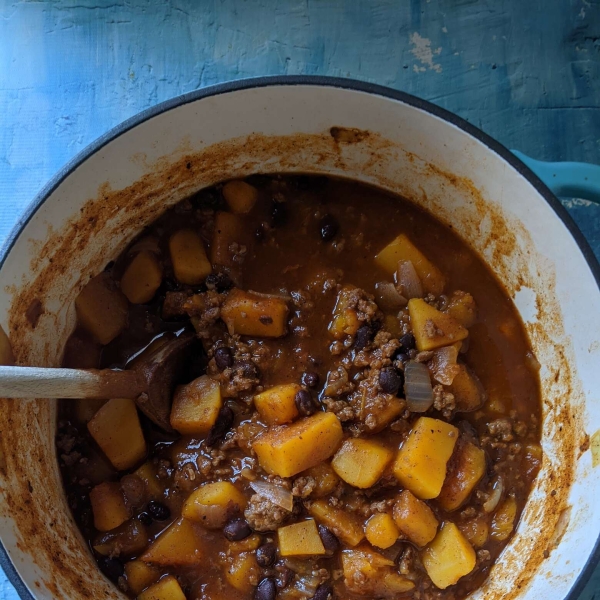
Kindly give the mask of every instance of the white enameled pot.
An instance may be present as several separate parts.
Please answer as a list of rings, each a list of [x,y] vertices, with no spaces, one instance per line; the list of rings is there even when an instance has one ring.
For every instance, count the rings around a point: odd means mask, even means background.
[[[474,598],[575,599],[597,561],[600,529],[600,404],[600,349],[598,267],[591,252],[554,196],[528,168],[499,144],[460,119],[414,97],[372,85],[324,78],[276,78],[244,81],[205,89],[162,104],[121,125],[83,152],[41,192],[0,255],[0,324],[9,332],[19,364],[58,366],[63,346],[74,324],[73,300],[89,276],[100,271],[143,228],[166,209],[199,188],[230,178],[258,172],[311,172],[343,176],[373,184],[408,197],[454,228],[485,260],[515,300],[541,367],[544,463],[516,534]],[[121,594],[101,575],[74,523],[64,497],[54,445],[56,403],[51,401],[1,400],[0,407],[0,538],[5,551],[3,565],[23,598],[54,599],[122,598]]]

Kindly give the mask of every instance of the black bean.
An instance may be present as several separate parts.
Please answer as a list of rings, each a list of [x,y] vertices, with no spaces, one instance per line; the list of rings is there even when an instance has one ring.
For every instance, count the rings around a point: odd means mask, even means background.
[[[399,338],[400,346],[400,351],[407,352],[415,348],[416,344],[414,336],[412,333],[407,333]]]
[[[219,293],[222,293],[232,288],[234,284],[230,277],[225,273],[219,272],[221,273],[212,273],[207,276],[205,280],[205,284],[208,290],[215,290]]]
[[[277,590],[275,582],[272,578],[264,578],[259,584],[255,592],[254,596],[254,600],[274,600],[277,594]]]
[[[249,379],[257,379],[261,376],[258,367],[250,360],[240,360],[234,362],[233,368],[240,371],[242,376]]]
[[[314,595],[311,600],[331,600],[334,598],[333,587],[328,583],[324,583],[319,585]]]
[[[307,387],[312,388],[316,388],[319,384],[320,380],[319,375],[315,372],[311,371],[307,371],[302,374],[301,382]]]
[[[260,224],[255,231],[254,236],[257,242],[262,242],[265,238],[266,237],[265,226],[262,224]]]
[[[171,516],[171,512],[169,508],[165,505],[157,501],[152,500],[148,502],[147,509],[148,512],[152,518],[158,521],[163,521],[167,520]]]
[[[152,524],[153,520],[151,516],[148,512],[144,511],[140,513],[139,512],[138,518],[140,522],[144,525],[148,526]]]
[[[295,404],[301,416],[309,416],[315,413],[318,407],[315,402],[313,398],[311,393],[306,390],[302,389],[296,393],[295,398]]]
[[[288,216],[288,208],[285,202],[280,202],[273,200],[271,207],[271,225],[274,227],[278,227],[284,225],[287,220]]]
[[[394,354],[393,359],[401,362],[404,364],[408,361],[410,360],[410,356],[406,353],[400,352],[398,352]]]
[[[244,539],[251,535],[252,531],[248,523],[243,519],[239,518],[231,521],[226,524],[223,530],[224,536],[230,541],[239,541]]]
[[[381,370],[379,376],[379,386],[384,393],[395,395],[401,387],[403,383],[401,374],[397,370],[392,367],[386,367]]]
[[[260,566],[264,568],[269,567],[273,565],[276,559],[277,551],[276,547],[274,543],[266,543],[257,549],[256,554],[256,558],[257,562]]]
[[[98,564],[101,571],[105,574],[107,578],[116,583],[120,577],[124,575],[124,568],[122,563],[118,559],[114,558],[104,557],[98,558]]]
[[[318,528],[319,535],[322,541],[324,547],[328,554],[332,554],[339,549],[340,544],[338,539],[334,533],[330,529],[323,525],[319,525]]]
[[[356,350],[360,350],[366,347],[370,342],[373,336],[373,331],[371,327],[367,325],[363,325],[357,330],[354,346]]]
[[[281,567],[277,567],[278,573],[276,581],[276,584],[279,589],[283,589],[289,585],[293,581],[295,574],[293,570],[288,567],[283,566]]]
[[[331,240],[335,237],[339,230],[339,224],[337,220],[332,214],[327,214],[320,219],[319,226],[321,239],[326,242]]]
[[[216,421],[206,439],[206,443],[208,446],[212,446],[218,441],[225,437],[227,433],[232,427],[235,416],[234,411],[228,406],[223,406],[220,410]]]
[[[233,366],[233,358],[231,350],[227,347],[220,347],[215,350],[214,355],[216,365],[218,369],[222,371],[227,368]]]

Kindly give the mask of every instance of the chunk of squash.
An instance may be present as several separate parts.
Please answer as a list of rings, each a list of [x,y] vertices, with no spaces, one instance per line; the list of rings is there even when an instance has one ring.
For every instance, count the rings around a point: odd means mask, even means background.
[[[228,182],[223,186],[222,193],[225,200],[232,212],[238,214],[246,214],[250,212],[258,200],[258,190],[253,186],[241,180],[233,180]]]
[[[330,494],[335,490],[340,480],[329,462],[322,462],[317,465],[305,471],[301,475],[314,478],[315,486],[310,495],[311,498],[320,498]]]
[[[396,572],[394,568],[394,562],[388,559],[366,546],[362,546],[352,550],[346,550],[342,552],[342,565],[344,577],[344,583],[349,592],[362,596],[381,598],[394,598],[414,588],[414,583]]]
[[[489,526],[484,517],[476,517],[467,521],[460,523],[459,527],[461,531],[469,541],[475,548],[482,548],[487,541],[489,534]]]
[[[377,513],[368,520],[365,527],[365,534],[368,541],[374,546],[384,549],[388,548],[396,542],[400,534],[399,530],[391,516],[386,513]]]
[[[377,482],[392,459],[394,454],[390,449],[375,440],[355,438],[345,441],[332,459],[332,466],[339,477],[349,484],[359,488],[369,488]]]
[[[154,254],[148,251],[142,251],[136,255],[127,267],[121,278],[120,284],[121,290],[132,304],[143,304],[151,301],[162,282],[162,268],[158,260]]]
[[[215,423],[222,405],[221,391],[219,382],[206,375],[202,375],[188,384],[177,387],[174,394],[170,417],[171,426],[180,433],[188,435],[195,435],[200,436],[208,433]]]
[[[182,518],[173,523],[158,536],[150,546],[139,558],[145,562],[165,566],[176,566],[195,565],[201,563],[206,556],[206,552],[202,545],[202,541],[196,532],[192,523]]]
[[[176,578],[174,576],[168,575],[138,595],[137,600],[187,600]]]
[[[127,325],[128,319],[128,302],[124,295],[116,286],[109,273],[105,272],[91,279],[81,291],[75,301],[76,314],[79,324],[104,346],[119,335]]]
[[[469,412],[480,408],[484,402],[485,398],[483,387],[477,377],[464,364],[458,363],[458,370],[451,384],[448,389],[454,395],[457,411],[464,412]]]
[[[221,308],[221,317],[225,323],[231,335],[235,334],[252,336],[277,338],[286,334],[287,330],[286,326],[288,313],[288,305],[283,298],[272,296],[264,296],[235,288],[229,292]]]
[[[238,591],[246,594],[250,592],[254,586],[253,581],[256,581],[260,573],[260,569],[256,560],[254,553],[244,553],[228,558],[226,562],[225,575],[227,582]]]
[[[233,244],[243,244],[246,238],[245,228],[242,221],[239,216],[226,212],[217,212],[215,219],[214,231],[211,246],[211,261],[213,265],[218,265],[229,268],[236,269],[241,266],[235,262],[235,255],[230,249]]]
[[[301,385],[290,383],[275,386],[262,392],[254,397],[254,404],[263,421],[269,425],[279,425],[293,421],[299,415],[295,400],[296,393],[301,390]]]
[[[514,529],[514,522],[516,517],[517,507],[516,501],[513,496],[509,496],[500,506],[495,513],[491,523],[490,532],[490,538],[495,541],[504,541],[510,536]]]
[[[145,589],[159,579],[160,575],[160,571],[156,568],[140,560],[134,560],[125,563],[124,567],[128,590],[137,596]]]
[[[302,556],[321,555],[325,554],[325,548],[319,535],[315,521],[311,518],[288,526],[278,528],[277,532],[280,556]]]
[[[159,482],[157,471],[155,465],[149,461],[141,465],[134,473],[137,476],[144,482],[147,494],[152,499],[157,500],[163,497],[163,489]]]
[[[415,497],[409,490],[404,490],[398,497],[393,509],[393,515],[395,523],[402,533],[406,535],[410,540],[419,546],[424,546],[433,540],[437,532],[439,523],[430,507],[424,502]]]
[[[469,328],[474,324],[477,318],[477,307],[472,295],[466,292],[460,291],[455,291],[450,298],[445,311],[464,327]]]
[[[244,552],[249,552],[257,550],[263,543],[263,541],[260,535],[255,533],[244,539],[239,541],[229,542],[227,546],[227,552],[230,554],[240,554]]]
[[[413,427],[407,439],[399,450],[394,467],[394,474],[401,484],[419,498],[424,499],[436,498],[441,491],[446,475],[447,464],[453,452],[458,436],[458,429],[452,425],[440,420],[427,417],[420,417]]]
[[[333,316],[328,328],[330,335],[336,340],[341,339],[348,335],[355,335],[360,327],[360,323],[356,309],[350,307],[353,290],[356,289],[352,286],[345,286],[338,294],[335,306],[334,305]]]
[[[401,414],[406,409],[406,403],[402,400],[390,395],[385,396],[380,396],[377,400],[377,406],[375,410],[369,410],[369,425],[368,432],[371,434],[376,433],[381,431]],[[361,418],[365,417],[364,413]]]
[[[386,272],[390,276],[396,272],[399,261],[411,261],[421,281],[426,292],[438,295],[442,293],[445,283],[444,277],[439,269],[429,261],[421,251],[417,248],[414,245],[405,234],[401,234],[391,242],[376,255],[375,260],[376,264]]]
[[[431,543],[421,554],[421,559],[424,567],[432,581],[438,588],[444,589],[458,582],[460,578],[470,573],[476,565],[476,554],[469,542],[454,523],[446,521],[442,525],[436,537]]]
[[[225,481],[206,483],[191,493],[183,505],[182,516],[187,519],[197,522],[209,528],[220,528],[236,513],[243,511],[247,504],[245,496],[231,482]]]
[[[0,365],[9,366],[14,364],[14,357],[10,341],[7,335],[2,327],[0,325]]]
[[[328,527],[343,542],[349,546],[353,547],[360,543],[365,537],[362,520],[354,514],[337,507],[330,506],[325,498],[312,502],[308,510],[310,514],[320,523]]]
[[[103,405],[89,422],[87,426],[91,435],[115,468],[119,470],[129,469],[142,460],[146,453],[146,445],[135,403],[132,399],[112,399]]]
[[[118,527],[130,518],[130,514],[125,503],[124,495],[118,482],[103,482],[93,488],[90,492],[90,498],[95,528],[103,532],[109,531]]]
[[[191,229],[181,229],[173,234],[169,240],[169,249],[171,261],[176,279],[181,283],[188,285],[197,285],[202,283],[211,272],[212,268],[206,254],[205,248],[199,235]]]
[[[438,499],[438,503],[445,511],[450,512],[459,508],[467,499],[485,473],[486,465],[485,452],[470,442],[466,442],[458,445],[449,467],[446,478]]]
[[[337,416],[329,412],[319,412],[311,416],[301,419],[289,425],[284,425],[268,430],[253,442],[252,446],[257,455],[261,467],[270,473],[284,477],[289,477],[316,465],[332,456],[341,443],[343,435],[341,424]]]
[[[451,316],[436,309],[420,298],[414,298],[408,301],[408,308],[417,348],[420,351],[426,351],[453,344],[468,337],[468,331],[457,321]]]

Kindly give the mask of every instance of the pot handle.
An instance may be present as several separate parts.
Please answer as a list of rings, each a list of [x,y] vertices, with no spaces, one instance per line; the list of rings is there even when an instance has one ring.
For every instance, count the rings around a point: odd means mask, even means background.
[[[558,197],[586,199],[600,204],[600,166],[586,163],[574,162],[548,162],[533,159],[518,151],[512,149],[512,153],[516,156],[540,178],[545,185]]]

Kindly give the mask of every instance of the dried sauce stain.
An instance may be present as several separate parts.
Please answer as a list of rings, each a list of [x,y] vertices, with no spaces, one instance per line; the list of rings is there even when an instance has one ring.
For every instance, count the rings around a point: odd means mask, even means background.
[[[600,429],[592,435],[591,440],[591,444],[592,466],[597,467],[600,463]]]
[[[536,253],[528,232],[519,224],[510,221],[484,199],[470,180],[459,178],[398,149],[393,143],[373,133],[335,127],[322,135],[299,134],[278,138],[255,135],[214,145],[197,153],[179,152],[176,159],[165,158],[155,163],[144,177],[123,190],[111,190],[107,183],[62,229],[51,234],[32,262],[30,282],[14,292],[8,322],[17,361],[22,364],[57,365],[68,333],[66,311],[89,276],[102,270],[109,256],[116,256],[135,235],[172,205],[197,190],[233,176],[241,177],[256,172],[298,172],[298,165],[312,165],[312,172],[323,171],[331,175],[360,174],[359,179],[411,198],[407,184],[386,176],[383,164],[409,163],[417,176],[437,178],[439,195],[425,195],[419,203],[449,224],[453,221],[460,236],[476,231],[474,247],[494,267],[498,278],[505,281],[512,296],[517,286],[528,285],[539,297],[539,323],[525,323],[534,348],[542,350],[541,360],[554,375],[542,379],[542,396],[550,401],[545,407],[544,431],[551,431],[557,458],[544,461],[544,476],[537,479],[537,495],[525,507],[526,522],[540,532],[534,540],[519,533],[505,552],[506,561],[493,567],[491,583],[484,585],[487,600],[509,600],[519,595],[555,543],[554,532],[566,513],[568,492],[573,479],[576,452],[584,435],[581,412],[570,413],[584,398],[572,373],[571,352],[561,325],[559,307],[554,299],[551,270]],[[95,565],[85,550],[65,504],[54,451],[55,405],[46,402],[7,400],[0,405],[0,450],[5,458],[0,513],[13,516],[22,548],[34,549],[34,560],[47,572],[47,563],[54,565],[51,579],[43,582],[56,598],[66,589],[82,598],[119,598],[118,592],[100,577]],[[461,195],[465,202],[460,214],[453,214],[443,203],[447,190]],[[600,432],[595,433],[591,442],[594,466],[600,461]],[[31,321],[25,313],[43,297],[46,309]],[[510,581],[511,590],[505,593],[497,582]],[[32,495],[28,483],[46,493]],[[565,397],[571,398],[571,407],[556,400]],[[509,565],[520,564],[517,576]],[[78,565],[77,571],[63,567],[70,564]],[[481,222],[487,223],[487,230],[481,233]],[[565,340],[565,346],[555,345],[557,340]],[[46,527],[51,519],[55,527]]]

